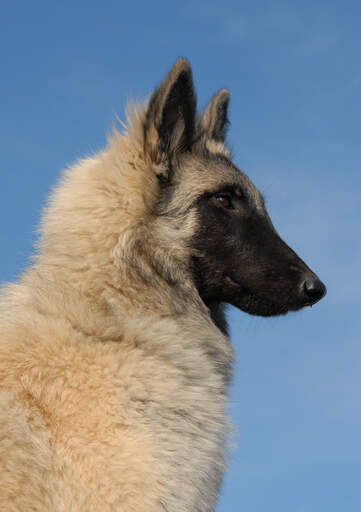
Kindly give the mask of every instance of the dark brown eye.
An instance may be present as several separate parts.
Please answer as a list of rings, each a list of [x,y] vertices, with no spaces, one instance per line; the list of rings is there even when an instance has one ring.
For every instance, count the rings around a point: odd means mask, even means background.
[[[218,204],[227,209],[233,208],[232,207],[232,199],[230,195],[226,194],[219,194],[215,196],[215,198]]]

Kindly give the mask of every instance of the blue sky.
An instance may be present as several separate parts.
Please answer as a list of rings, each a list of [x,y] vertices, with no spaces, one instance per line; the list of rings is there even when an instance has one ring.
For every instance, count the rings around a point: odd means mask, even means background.
[[[264,193],[273,222],[285,239],[328,285],[328,297],[313,308],[277,319],[258,319],[231,308],[229,315],[232,338],[237,354],[230,410],[234,425],[233,453],[217,511],[278,512],[359,512],[361,508],[361,419],[360,402],[361,368],[360,230],[361,154],[361,5],[359,1],[252,1],[192,2],[48,1],[3,1],[0,8],[1,122],[1,226],[0,281],[13,280],[26,265],[36,238],[35,229],[48,192],[56,181],[60,170],[77,158],[91,154],[104,146],[116,115],[123,119],[127,99],[146,98],[178,56],[188,57],[192,63],[200,108],[218,88],[227,87],[231,93],[229,141],[237,163]]]

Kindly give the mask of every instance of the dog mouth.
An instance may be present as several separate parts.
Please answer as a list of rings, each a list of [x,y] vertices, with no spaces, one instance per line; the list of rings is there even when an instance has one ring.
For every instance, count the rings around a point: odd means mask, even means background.
[[[241,282],[230,272],[218,270],[211,264],[202,264],[202,260],[198,257],[194,257],[192,269],[194,273],[196,286],[202,299],[206,304],[213,300],[230,304],[247,313],[252,315],[266,317],[284,315],[291,311],[296,311],[308,305],[310,306],[315,302],[311,301],[301,300],[297,296],[297,292],[291,282],[288,283],[276,278],[276,273],[273,274],[272,280],[267,287],[264,293],[260,287],[265,280],[260,277],[258,286],[250,286]],[[215,284],[214,288],[207,286],[208,282]],[[205,274],[207,279],[196,278]]]
[[[265,317],[282,315],[286,314],[290,311],[295,311],[304,306],[292,302],[288,300],[284,302],[276,302],[259,294],[256,293],[249,288],[235,280],[235,279],[228,274],[224,276],[224,284],[232,294],[232,304],[245,312],[257,316],[261,316]]]

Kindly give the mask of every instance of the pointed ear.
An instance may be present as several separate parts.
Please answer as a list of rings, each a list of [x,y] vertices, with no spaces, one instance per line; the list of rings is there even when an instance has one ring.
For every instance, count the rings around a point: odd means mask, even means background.
[[[213,97],[197,120],[197,128],[200,133],[205,133],[207,137],[223,143],[225,139],[228,125],[229,124],[227,116],[229,101],[229,93],[227,89],[222,89]]]
[[[196,102],[193,85],[192,74],[189,62],[185,59],[178,59],[163,81],[151,96],[146,114],[145,129],[145,150],[150,154],[153,161],[163,160],[164,154],[173,154],[177,152],[186,151],[190,149],[193,138],[195,123],[195,108]]]

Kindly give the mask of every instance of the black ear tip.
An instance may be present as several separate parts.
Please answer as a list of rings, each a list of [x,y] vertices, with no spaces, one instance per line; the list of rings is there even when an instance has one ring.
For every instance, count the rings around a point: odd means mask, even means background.
[[[194,88],[193,83],[192,72],[190,64],[188,60],[184,58],[179,58],[174,64],[170,70],[165,80],[172,87],[178,88],[179,87],[184,87],[186,91],[187,89],[190,96],[194,96]]]
[[[187,59],[183,58],[179,58],[174,64],[171,70],[175,72],[175,74],[180,74],[185,73],[190,74],[191,72],[191,67],[190,63]]]
[[[227,102],[228,104],[230,97],[230,93],[228,89],[221,89],[216,95],[219,99],[221,101],[225,103]]]
[[[220,115],[227,116],[227,112],[229,104],[230,98],[230,94],[228,90],[226,89],[222,89],[214,96],[215,103],[217,106],[217,111],[218,111]]]

